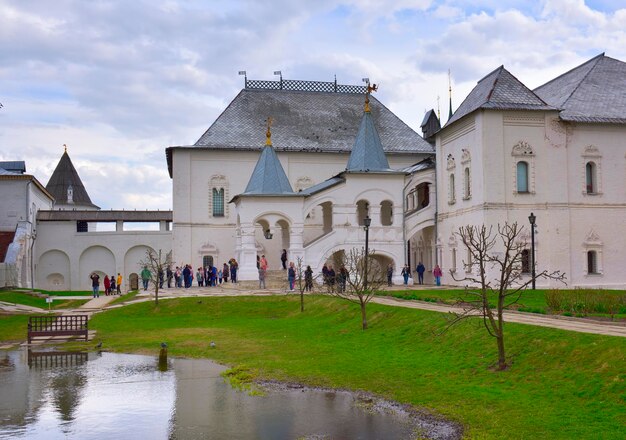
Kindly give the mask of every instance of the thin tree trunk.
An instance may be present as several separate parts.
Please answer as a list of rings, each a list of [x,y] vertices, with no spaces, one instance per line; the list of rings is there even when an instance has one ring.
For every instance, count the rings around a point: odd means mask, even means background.
[[[300,294],[300,298],[301,312],[305,311],[304,310],[304,295],[301,286],[300,287],[301,291]]]
[[[362,329],[365,330],[369,327],[367,326],[366,307],[366,303],[362,302],[360,304],[361,308],[362,322]]]
[[[497,338],[498,354],[498,370],[505,370],[507,366],[506,363],[505,353],[504,338],[503,331],[502,331],[498,334]]]

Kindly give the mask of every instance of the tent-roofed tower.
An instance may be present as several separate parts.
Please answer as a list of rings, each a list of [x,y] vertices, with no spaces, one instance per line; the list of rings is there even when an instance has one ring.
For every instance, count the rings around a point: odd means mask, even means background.
[[[245,190],[243,194],[250,195],[280,195],[293,194],[293,190],[285,172],[272,145],[270,128],[272,120],[268,117],[268,125],[266,137],[266,142]]]
[[[369,101],[369,97],[370,91],[376,91],[376,86],[369,86],[366,95],[366,99],[364,111],[354,144],[346,169],[347,171],[358,172],[381,171],[390,171],[389,163],[387,159],[379,136],[372,119]]]
[[[46,186],[46,190],[54,196],[55,200],[54,209],[67,210],[76,209],[95,210],[101,208],[93,204],[67,152],[67,147],[64,152]]]

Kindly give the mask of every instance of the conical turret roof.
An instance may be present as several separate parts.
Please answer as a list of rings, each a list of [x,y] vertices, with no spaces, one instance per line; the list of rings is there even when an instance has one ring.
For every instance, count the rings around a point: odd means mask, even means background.
[[[294,194],[291,185],[272,145],[270,144],[264,147],[246,188],[243,194],[250,195],[273,195]]]
[[[364,172],[369,171],[390,171],[389,164],[385,154],[377,131],[374,125],[371,113],[369,111],[365,111],[361,120],[354,145],[346,169],[348,171],[360,171]]]
[[[55,169],[46,186],[46,190],[54,196],[56,204],[66,205],[74,205],[78,207],[85,207],[98,208],[92,202],[66,150],[65,151]],[[72,201],[68,201],[68,190],[71,185],[72,191]]]

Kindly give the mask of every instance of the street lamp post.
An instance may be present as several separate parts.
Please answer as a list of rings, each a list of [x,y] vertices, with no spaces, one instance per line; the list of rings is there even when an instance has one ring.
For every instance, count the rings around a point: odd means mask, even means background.
[[[369,243],[369,228],[371,224],[371,219],[368,215],[364,219],[365,241],[365,255],[364,278],[364,290],[368,289],[367,288],[368,280],[368,259],[369,247],[368,249]]]
[[[532,211],[528,218],[531,226],[531,267],[532,285],[532,289],[535,290],[535,275],[536,277],[535,268],[535,231],[536,217]]]

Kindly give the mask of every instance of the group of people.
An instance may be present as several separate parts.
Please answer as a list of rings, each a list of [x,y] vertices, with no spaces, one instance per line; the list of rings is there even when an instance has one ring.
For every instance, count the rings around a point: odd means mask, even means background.
[[[420,261],[416,267],[416,271],[418,275],[418,284],[423,285],[424,283],[424,274],[426,271],[424,264]],[[433,274],[437,286],[441,285],[442,270],[438,264],[437,264],[433,270]],[[402,269],[401,274],[403,278],[404,285],[408,285],[408,280],[411,274],[411,270],[408,265],[404,265]],[[392,280],[394,269],[392,264],[389,264],[387,268],[387,284],[389,287],[392,286]]]
[[[186,264],[183,266],[176,266],[174,270],[169,266],[164,270],[159,270],[158,277],[159,288],[163,288],[165,284],[169,288],[191,288],[195,279],[199,287],[214,287],[228,282],[230,278],[231,283],[237,283],[238,264],[235,258],[231,258],[228,263],[223,263],[222,267],[211,265],[204,267],[198,267],[195,273],[191,264]],[[141,273],[144,290],[147,290],[149,283],[152,278],[152,272],[145,266]]]
[[[121,295],[121,287],[123,278],[119,272],[116,277],[112,274],[109,278],[108,274],[104,276],[103,285],[104,285],[105,295]],[[100,276],[96,272],[92,272],[89,277],[91,279],[92,285],[93,297],[95,298],[99,297],[100,281]]]

